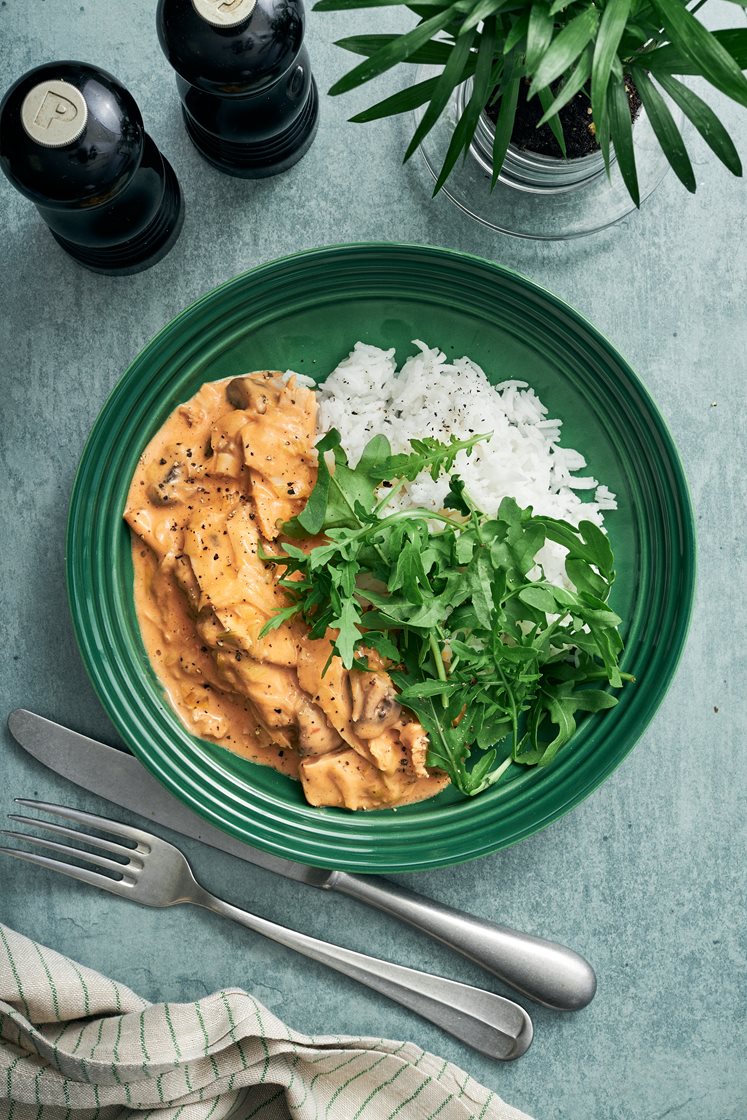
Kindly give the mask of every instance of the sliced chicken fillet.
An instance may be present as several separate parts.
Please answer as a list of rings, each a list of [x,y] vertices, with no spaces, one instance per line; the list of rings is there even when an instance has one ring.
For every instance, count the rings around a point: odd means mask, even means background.
[[[386,774],[350,748],[302,760],[299,769],[299,774],[307,801],[312,805],[341,807],[354,810],[382,808],[394,804],[403,804],[433,796],[448,784],[448,778],[438,772],[424,778],[417,778],[407,773]]]

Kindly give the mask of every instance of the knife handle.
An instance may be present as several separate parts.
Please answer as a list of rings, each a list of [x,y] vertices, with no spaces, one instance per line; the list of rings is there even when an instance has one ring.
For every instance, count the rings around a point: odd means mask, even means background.
[[[335,871],[331,876],[326,888],[346,895],[395,916],[462,954],[526,996],[546,1006],[561,1010],[579,1010],[590,1002],[596,991],[596,976],[590,964],[576,952],[557,943],[519,932],[487,920],[479,919],[426,898],[386,880]]]

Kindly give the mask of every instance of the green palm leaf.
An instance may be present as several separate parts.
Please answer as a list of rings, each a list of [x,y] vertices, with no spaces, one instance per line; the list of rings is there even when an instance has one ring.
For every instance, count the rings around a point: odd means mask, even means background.
[[[674,101],[720,160],[733,174],[742,175],[742,164],[732,140],[711,108],[673,75],[696,75],[747,108],[747,27],[709,32],[695,14],[706,0],[697,0],[691,11],[683,0],[316,0],[314,11],[346,11],[392,8],[415,14],[420,23],[401,34],[351,35],[336,44],[363,59],[333,85],[329,93],[336,95],[352,90],[402,63],[440,67],[440,74],[398,92],[350,118],[356,122],[371,121],[426,106],[403,158],[408,160],[442,115],[459,82],[474,78],[468,103],[455,127],[433,194],[440,190],[460,155],[468,151],[480,114],[491,99],[498,101],[492,186],[496,181],[509,144],[523,82],[528,83],[528,97],[538,96],[543,112],[538,127],[548,124],[565,155],[565,142],[558,113],[584,88],[589,92],[596,136],[609,170],[610,145],[614,144],[622,177],[636,205],[640,203],[630,111],[623,77],[629,73],[637,83],[653,131],[672,168],[689,191],[695,190],[693,167],[670,107]],[[745,9],[747,0],[730,0]]]
[[[630,108],[624,80],[615,80],[609,85],[607,105],[610,125],[610,132],[623,180],[636,206],[640,207],[640,196],[634,151]]]
[[[657,80],[665,91],[679,107],[720,161],[736,176],[742,176],[742,164],[736,148],[725,128],[711,108],[695,93],[672,76],[662,74],[657,76]]]
[[[434,77],[413,85],[390,96],[350,118],[351,123],[366,123],[386,117],[396,115],[415,110],[430,100],[437,84],[438,78]]]
[[[554,27],[554,21],[548,9],[542,3],[533,3],[528,20],[525,65],[528,73],[533,73],[551,43]]]
[[[742,105],[747,106],[747,81],[738,64],[725,47],[677,0],[652,0],[653,5],[661,19],[662,24],[672,41],[685,55],[698,65],[698,72],[718,89]]]
[[[497,12],[508,0],[477,0],[474,3],[474,9],[466,18],[462,24],[460,35],[464,34],[476,28],[481,22]]]
[[[570,7],[579,0],[553,0],[549,10],[551,17],[560,12]]]
[[[408,0],[317,0],[313,7],[314,11],[325,12],[355,10],[366,8],[374,8],[398,6],[412,7]],[[449,5],[449,0],[420,0],[419,7],[425,10],[444,9]],[[468,10],[471,5],[468,0],[458,5],[463,10]]]
[[[555,37],[534,74],[529,93],[529,97],[549,85],[573,64],[594,35],[598,22],[598,10],[592,6],[587,8],[577,16]]]
[[[653,130],[670,165],[684,186],[693,194],[696,189],[696,183],[692,165],[679,130],[666,103],[645,72],[641,71],[635,75],[636,85]]]
[[[438,193],[451,172],[460,154],[466,151],[473,137],[480,114],[487,103],[490,94],[493,63],[493,55],[496,38],[496,17],[489,17],[486,21],[480,38],[473,87],[471,97],[454,130],[443,165],[434,189],[434,195]]]
[[[373,79],[407,58],[427,43],[431,38],[448,24],[454,15],[455,5],[451,5],[448,9],[440,12],[403,35],[399,36],[346,74],[332,86],[329,92],[333,96],[347,92]]]
[[[439,118],[446,106],[456,86],[464,80],[466,66],[475,36],[475,31],[473,30],[458,38],[447,63],[434,88],[429,105],[417,127],[404,156],[404,162],[407,162]]]
[[[528,30],[529,14],[525,12],[513,22],[506,36],[502,46],[503,54],[507,56],[510,53],[526,38]]]
[[[556,114],[583,88],[590,76],[592,64],[592,49],[590,45],[580,57],[574,69],[565,81],[552,102],[548,106],[539,122],[540,126],[548,122],[551,117]]]
[[[672,44],[666,45],[641,54],[639,61],[656,74],[660,72],[687,76],[701,74],[701,67],[697,59],[687,54]],[[747,28],[737,28],[711,32],[716,42],[726,50],[741,70],[747,68]]]
[[[556,115],[551,117],[547,123],[550,128],[564,158],[566,158],[567,154],[566,144],[562,126],[559,117]],[[552,103],[552,92],[548,86],[539,91],[538,95],[542,108],[546,111]]]
[[[599,121],[603,124],[607,97],[607,90],[612,69],[631,8],[631,0],[610,0],[603,12],[594,48],[591,77],[591,94],[592,112],[597,130],[597,138],[602,149],[606,165],[609,159],[609,141],[606,127],[600,127]]]
[[[494,187],[505,159],[515,120],[519,89],[521,80],[521,74],[517,58],[513,56],[507,62],[507,69],[506,80],[502,90],[498,115],[496,123],[492,154],[493,167],[491,181],[491,191]]]
[[[400,37],[395,34],[370,34],[350,37],[336,41],[335,45],[354,54],[371,57],[381,48],[388,45]],[[453,48],[452,44],[444,41],[433,40],[411,54],[406,60],[409,64],[443,66],[447,63]]]

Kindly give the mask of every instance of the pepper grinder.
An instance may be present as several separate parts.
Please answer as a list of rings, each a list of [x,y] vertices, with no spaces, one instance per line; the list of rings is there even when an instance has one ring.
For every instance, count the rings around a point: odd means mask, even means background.
[[[184,215],[183,197],[173,170],[144,128],[140,111],[131,94],[113,76],[93,65],[72,61],[45,64],[26,73],[9,90],[0,105],[0,166],[11,183],[35,204],[55,239],[73,258],[94,272],[126,276],[152,266],[170,250],[180,233]]]
[[[301,0],[158,0],[157,31],[162,48],[177,75],[176,82],[188,135],[201,155],[216,168],[230,175],[246,178],[264,178],[287,170],[305,154],[314,139],[318,121],[318,96],[303,38],[304,16]]]

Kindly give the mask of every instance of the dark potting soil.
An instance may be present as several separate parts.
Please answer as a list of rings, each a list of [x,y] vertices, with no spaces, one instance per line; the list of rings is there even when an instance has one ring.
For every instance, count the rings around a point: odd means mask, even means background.
[[[555,157],[562,157],[562,152],[548,124],[536,127],[544,112],[537,96],[527,101],[529,82],[521,81],[516,117],[512,133],[512,142],[516,147]],[[565,139],[567,158],[578,158],[599,149],[594,130],[590,99],[584,91],[580,91],[559,113]],[[626,87],[631,113],[631,119],[635,120],[641,105],[640,97],[632,82],[626,81]],[[488,106],[486,112],[492,121],[496,122],[500,101]],[[557,93],[560,83],[556,83],[552,88],[553,93]]]

